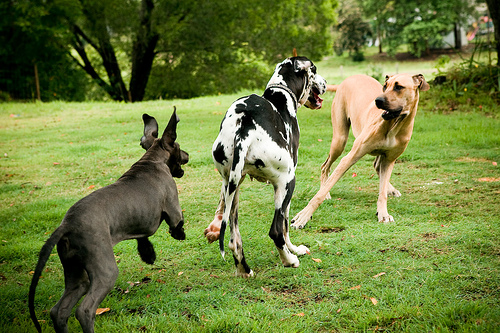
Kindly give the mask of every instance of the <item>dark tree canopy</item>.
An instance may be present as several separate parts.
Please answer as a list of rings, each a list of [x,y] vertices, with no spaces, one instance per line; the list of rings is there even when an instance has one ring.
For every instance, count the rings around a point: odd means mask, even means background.
[[[0,6],[0,13],[5,17],[10,15],[13,20],[0,22],[1,40],[6,42],[7,51],[13,60],[19,52],[31,55],[22,60],[26,64],[52,62],[57,51],[61,60],[73,71],[78,67],[114,101],[140,101],[146,98],[190,97],[221,92],[229,92],[262,85],[270,64],[290,55],[293,48],[297,48],[300,54],[316,59],[328,53],[332,43],[331,28],[335,20],[334,11],[338,0],[299,0],[292,2],[285,0],[272,1],[256,0],[251,2],[240,0],[205,1],[183,0],[141,0],[133,1],[111,0],[6,0]],[[23,35],[23,43],[33,50],[14,50],[19,33]],[[2,66],[9,66],[9,61],[3,61]],[[68,59],[72,59],[74,65],[68,65]],[[26,19],[27,11],[31,17]],[[42,55],[48,55],[45,61]]]

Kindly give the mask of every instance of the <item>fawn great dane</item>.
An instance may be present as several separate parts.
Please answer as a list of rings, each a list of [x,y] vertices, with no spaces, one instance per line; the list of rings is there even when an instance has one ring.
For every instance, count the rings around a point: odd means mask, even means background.
[[[377,213],[379,222],[393,222],[394,218],[387,211],[387,195],[398,197],[402,195],[390,182],[390,177],[396,160],[405,150],[411,138],[419,99],[419,91],[427,91],[430,87],[422,75],[398,74],[386,77],[384,86],[374,79],[365,75],[356,75],[348,78],[337,86],[330,85],[326,88],[336,92],[331,111],[333,134],[330,151],[327,159],[321,167],[321,185],[319,190],[304,209],[295,216],[292,221],[292,228],[303,228],[311,218],[314,212],[324,200],[330,198],[329,191],[345,173],[349,168],[367,154],[376,156],[374,166],[379,178],[379,195],[377,203]],[[352,149],[339,163],[330,176],[329,175],[331,165],[343,152],[348,138],[350,126],[355,137]]]

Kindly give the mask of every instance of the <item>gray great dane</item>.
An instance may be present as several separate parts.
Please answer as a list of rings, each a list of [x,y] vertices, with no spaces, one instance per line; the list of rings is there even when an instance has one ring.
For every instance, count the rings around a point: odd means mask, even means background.
[[[152,265],[157,257],[148,237],[154,234],[164,219],[168,223],[171,236],[179,240],[185,239],[183,214],[179,203],[176,183],[172,177],[180,178],[185,173],[180,166],[188,162],[188,155],[175,141],[178,118],[175,109],[161,138],[158,138],[158,125],[155,119],[147,114],[143,114],[144,128],[144,135],[141,139],[141,146],[148,151],[122,176],[114,183],[98,190],[85,197],[72,206],[65,215],[61,224],[48,239],[41,249],[38,262],[32,280],[29,293],[29,311],[37,330],[42,332],[34,310],[35,291],[43,269],[55,244],[64,269],[65,283],[65,290],[62,297],[50,312],[56,332],[68,332],[67,322],[73,308],[82,297],[86,295],[75,314],[84,332],[94,332],[96,309],[114,285],[118,275],[118,268],[114,257],[113,248],[119,242],[129,239],[137,239],[139,253],[143,261]]]
[[[326,81],[317,73],[314,65],[307,57],[291,57],[278,64],[262,96],[254,94],[238,99],[231,105],[222,121],[219,134],[213,145],[213,157],[215,165],[223,180],[219,204],[214,219],[205,231],[205,235],[210,243],[218,239],[222,256],[224,257],[224,232],[229,221],[230,235],[229,247],[232,251],[236,267],[236,276],[251,277],[253,272],[248,265],[243,254],[242,241],[238,226],[238,201],[239,187],[246,174],[259,181],[272,183],[274,189],[275,212],[269,235],[273,240],[278,250],[282,263],[288,267],[299,267],[299,261],[296,255],[303,255],[309,252],[306,246],[294,246],[290,241],[288,219],[290,202],[295,186],[295,176],[299,139],[299,130],[296,114],[298,108],[303,105],[314,110],[322,107],[322,99],[318,96],[326,92]]]

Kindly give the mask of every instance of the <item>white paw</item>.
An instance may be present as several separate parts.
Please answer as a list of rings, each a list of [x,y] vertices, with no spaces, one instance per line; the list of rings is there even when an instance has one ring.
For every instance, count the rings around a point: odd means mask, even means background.
[[[298,256],[302,256],[307,254],[311,254],[310,253],[309,249],[305,246],[303,245],[301,245],[297,247],[297,251],[295,252]]]

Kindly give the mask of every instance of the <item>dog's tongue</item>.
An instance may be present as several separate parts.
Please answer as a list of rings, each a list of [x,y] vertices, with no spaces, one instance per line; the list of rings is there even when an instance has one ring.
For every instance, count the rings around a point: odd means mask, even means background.
[[[318,104],[321,109],[322,105],[323,100],[318,94],[314,93],[315,99],[316,99],[316,103]]]

